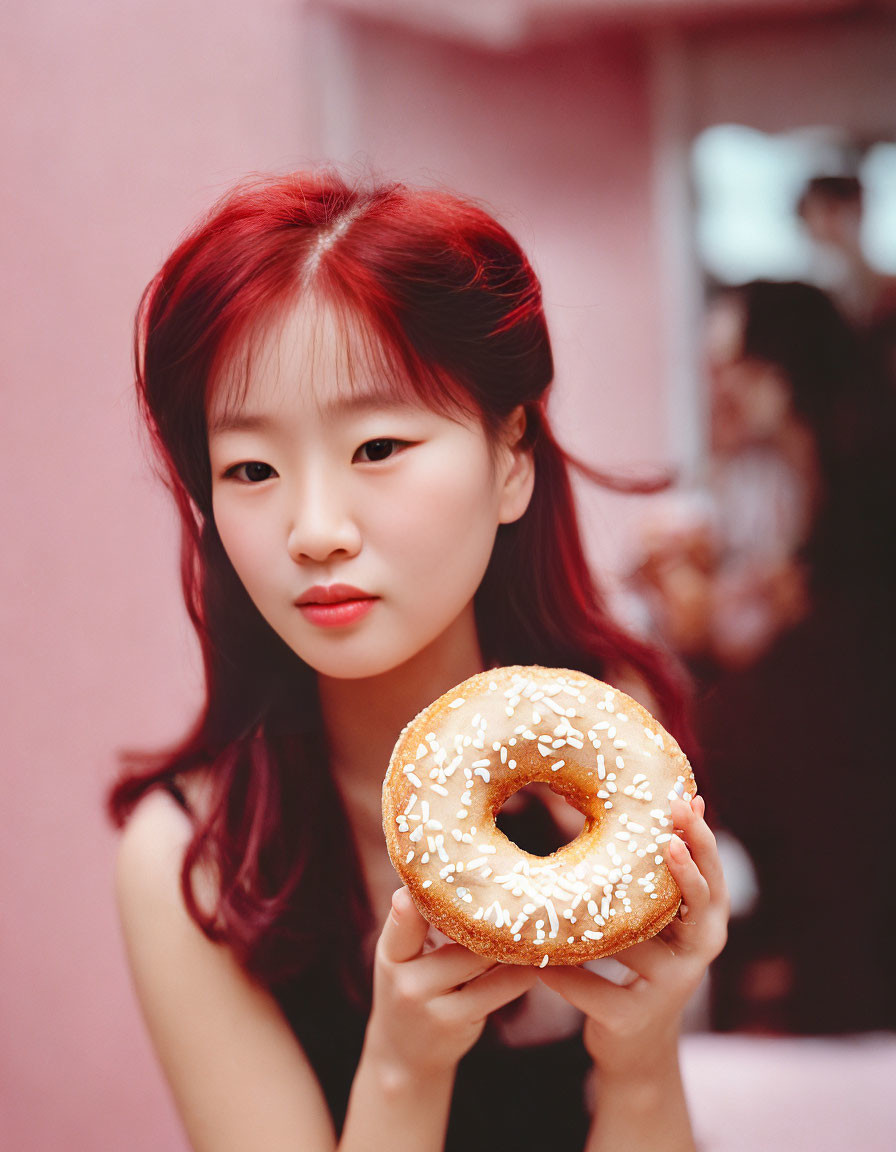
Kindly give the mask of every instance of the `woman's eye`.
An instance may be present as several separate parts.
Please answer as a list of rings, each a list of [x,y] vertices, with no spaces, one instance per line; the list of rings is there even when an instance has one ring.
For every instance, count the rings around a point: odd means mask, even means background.
[[[407,442],[391,438],[379,438],[365,442],[359,447],[354,456],[355,462],[378,462],[389,458],[407,444]]]
[[[234,478],[250,484],[256,484],[269,479],[276,474],[271,466],[259,461],[250,461],[233,467],[227,471],[226,476]]]

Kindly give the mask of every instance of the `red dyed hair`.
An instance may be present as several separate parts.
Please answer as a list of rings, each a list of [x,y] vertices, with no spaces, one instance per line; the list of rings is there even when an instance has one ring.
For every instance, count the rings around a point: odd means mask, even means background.
[[[273,632],[249,600],[223,549],[213,520],[205,411],[216,373],[264,326],[307,293],[361,322],[406,388],[436,408],[474,411],[492,437],[511,413],[523,405],[535,466],[535,489],[527,511],[517,523],[502,525],[474,607],[486,663],[570,666],[600,678],[624,670],[641,678],[673,728],[683,722],[682,688],[667,658],[626,633],[611,619],[589,572],[580,537],[565,454],[553,437],[544,407],[554,368],[538,280],[520,248],[504,228],[475,204],[443,192],[415,190],[396,183],[360,188],[330,173],[269,179],[238,187],[181,243],[144,293],[136,326],[137,387],[140,403],[183,524],[182,577],[185,600],[202,647],[207,699],[193,731],[172,751],[149,762],[131,762],[110,795],[110,812],[120,825],[147,790],[201,769],[209,775],[211,803],[198,821],[181,877],[187,905],[208,935],[228,941],[249,970],[274,986],[336,956],[344,962],[343,985],[360,988],[357,939],[370,914],[341,801],[328,773],[314,674]],[[215,867],[221,896],[213,916],[203,915],[194,898],[190,874],[199,860]]]

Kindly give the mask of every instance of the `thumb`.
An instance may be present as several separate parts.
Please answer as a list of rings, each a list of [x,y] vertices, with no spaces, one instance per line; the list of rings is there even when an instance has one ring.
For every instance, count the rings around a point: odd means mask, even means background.
[[[402,963],[414,958],[421,953],[429,926],[428,923],[415,906],[407,888],[402,887],[392,895],[392,907],[384,925],[380,938],[380,949],[384,958],[395,963]]]

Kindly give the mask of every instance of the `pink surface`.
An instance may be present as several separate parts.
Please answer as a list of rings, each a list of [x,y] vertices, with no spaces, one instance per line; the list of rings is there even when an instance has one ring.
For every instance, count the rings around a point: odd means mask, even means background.
[[[246,169],[293,166],[306,158],[307,134],[301,102],[299,12],[291,0],[227,1],[210,6],[195,0],[97,0],[87,5],[46,1],[4,9],[0,31],[4,178],[0,187],[4,281],[0,350],[4,411],[0,427],[4,468],[2,586],[4,764],[0,783],[2,923],[0,946],[0,1147],[16,1152],[178,1149],[184,1146],[143,1036],[121,955],[109,885],[114,841],[102,814],[102,797],[118,748],[163,742],[180,731],[198,691],[179,599],[173,523],[135,433],[129,366],[131,318],[143,285],[179,232],[209,200]]]
[[[657,252],[650,199],[651,129],[648,101],[648,62],[643,42],[626,33],[592,35],[575,44],[534,48],[497,55],[374,25],[361,27],[347,36],[358,114],[345,153],[387,175],[440,182],[480,198],[495,210],[531,256],[542,279],[555,350],[557,380],[553,411],[565,445],[602,467],[667,463]],[[584,486],[581,493],[594,560],[612,566],[631,503]]]
[[[794,1152],[805,1149],[820,1152],[888,1152],[892,1149],[896,1109],[893,1102],[893,1086],[896,1081],[896,1036],[882,1034],[840,1039],[767,1039],[743,1036],[695,1035],[686,1037],[683,1046],[683,1072],[700,1152]]]

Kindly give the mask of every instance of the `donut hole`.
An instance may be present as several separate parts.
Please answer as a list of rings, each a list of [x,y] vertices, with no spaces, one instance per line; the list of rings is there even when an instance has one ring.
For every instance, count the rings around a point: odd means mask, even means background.
[[[586,817],[545,783],[535,781],[511,794],[494,818],[498,829],[522,850],[536,856],[547,856],[576,839],[585,826]]]

